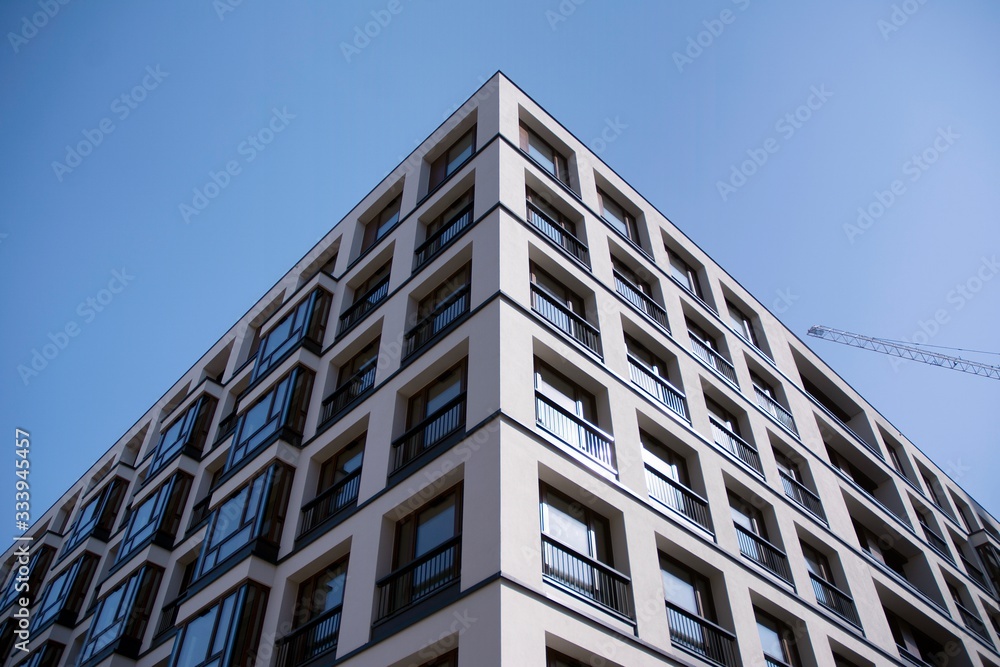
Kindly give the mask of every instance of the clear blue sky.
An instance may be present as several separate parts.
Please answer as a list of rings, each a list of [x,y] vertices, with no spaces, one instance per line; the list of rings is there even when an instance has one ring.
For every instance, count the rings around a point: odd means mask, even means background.
[[[2,424],[32,431],[34,506],[38,516],[302,255],[482,81],[501,69],[585,142],[599,138],[610,121],[621,131],[599,149],[602,157],[767,305],[778,304],[782,321],[799,335],[819,323],[878,336],[912,339],[925,322],[934,344],[1000,352],[1000,270],[988,262],[1000,253],[1000,92],[1000,4],[986,0],[895,2],[847,0],[835,3],[748,0],[612,2],[608,0],[471,2],[422,0],[284,3],[256,0],[179,3],[11,0],[0,5],[2,90],[0,121],[4,176],[0,184],[0,259],[5,272]],[[995,515],[1000,509],[999,382],[909,362],[895,369],[886,357],[809,338],[811,347]],[[187,223],[179,208],[233,159],[241,171]],[[27,386],[17,370],[51,339],[67,344]],[[346,47],[374,16],[387,24],[356,52]],[[265,147],[242,143],[273,121],[278,131]],[[761,163],[744,182],[731,171],[753,156]],[[859,206],[874,213],[859,225]]]

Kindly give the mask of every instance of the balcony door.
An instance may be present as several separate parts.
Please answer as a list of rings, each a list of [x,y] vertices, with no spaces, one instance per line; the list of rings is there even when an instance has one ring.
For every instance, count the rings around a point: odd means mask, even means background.
[[[438,412],[460,396],[465,390],[466,375],[464,363],[455,366],[444,372],[430,384],[411,398],[409,402],[407,430],[411,429]],[[429,432],[425,437],[425,442],[436,442]]]
[[[668,604],[681,610],[692,616],[715,623],[715,612],[711,597],[711,591],[708,579],[690,570],[672,559],[661,557],[661,572],[665,599]],[[697,623],[681,622],[677,621],[671,625],[671,638],[702,654],[706,654],[709,648],[704,626]]]
[[[461,533],[461,506],[459,489],[457,488],[429,502],[397,525],[396,550],[394,556],[394,571],[416,562]],[[447,579],[452,577],[453,563],[439,563],[432,557],[425,563],[413,568],[409,589],[404,586],[399,588],[408,594],[409,600],[416,600],[437,588]]]

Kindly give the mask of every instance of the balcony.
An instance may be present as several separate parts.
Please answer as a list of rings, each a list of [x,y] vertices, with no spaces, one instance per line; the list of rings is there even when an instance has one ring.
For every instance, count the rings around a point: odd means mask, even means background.
[[[629,578],[596,560],[572,550],[542,534],[543,576],[548,579],[580,595],[614,614],[631,621],[632,617],[629,592],[630,584]]]
[[[542,233],[546,237],[587,268],[590,269],[589,251],[586,245],[559,225],[531,203],[527,201],[527,212],[528,222]]]
[[[319,428],[323,428],[343,412],[358,399],[364,395],[373,388],[377,369],[377,356],[366,363],[353,375],[331,393],[322,403],[319,424]]]
[[[792,580],[786,554],[777,547],[759,536],[734,523],[738,539],[741,554],[761,566],[786,582],[792,585]]]
[[[403,359],[405,360],[428,344],[433,338],[470,311],[470,285],[464,285],[453,294],[439,304],[432,312],[422,319],[408,331],[404,334]]]
[[[798,435],[794,420],[790,412],[788,411],[773,398],[755,385],[753,386],[758,405],[773,419],[781,426],[797,437]]]
[[[163,606],[161,613],[160,620],[157,626],[153,637],[154,643],[158,639],[166,636],[177,628],[176,621],[180,606],[183,600],[183,596],[174,599]]]
[[[761,475],[763,477],[763,471],[759,454],[756,448],[731,431],[715,418],[710,416],[710,420],[713,430],[713,434],[715,443]]]
[[[416,603],[451,584],[458,582],[460,578],[461,534],[452,538],[377,582],[376,586],[378,601],[377,622],[383,620]]]
[[[297,629],[275,643],[277,658],[276,667],[296,667],[306,664],[321,655],[334,652],[337,646],[342,614],[342,606],[337,606]]]
[[[983,641],[993,647],[993,643],[988,632],[985,624],[976,613],[959,604],[956,604],[964,625],[967,629]]]
[[[620,273],[614,270],[616,290],[623,297],[633,306],[669,334],[670,329],[665,310]]]
[[[737,642],[734,634],[703,618],[695,615],[667,601],[666,604],[671,642],[676,645],[713,663],[726,667],[739,667]]]
[[[706,530],[712,532],[708,503],[705,499],[678,482],[647,465],[646,470],[647,483],[651,497],[671,509],[677,512]]]
[[[792,667],[790,664],[766,654],[764,654],[764,661],[765,667]]]
[[[922,524],[923,531],[931,548],[943,558],[954,565],[955,562],[949,550],[945,539],[937,533],[926,524]]]
[[[470,203],[439,229],[427,237],[425,241],[414,250],[414,271],[420,268],[451,243],[459,234],[471,224],[473,213],[473,204]]]
[[[363,319],[369,313],[388,296],[389,276],[387,275],[364,294],[357,298],[353,304],[341,315],[339,321],[338,336],[341,336]]]
[[[685,395],[665,379],[652,372],[640,361],[628,354],[631,381],[653,397],[663,405],[686,421],[690,423],[685,400]]]
[[[689,335],[693,350],[698,357],[711,369],[736,388],[739,388],[738,380],[734,366],[720,354],[707,345],[706,343],[693,335]]]
[[[466,392],[462,393],[428,416],[393,442],[391,458],[393,474],[423,453],[464,428],[465,424]]]
[[[903,646],[897,644],[897,649],[900,655],[905,661],[918,667],[933,667],[931,664],[925,661],[920,657],[912,653]]]
[[[356,503],[359,493],[361,473],[361,469],[359,468],[317,496],[302,507],[303,517],[302,536],[313,530],[332,517]]]
[[[234,433],[237,425],[238,416],[234,406],[234,410],[220,420],[218,428],[218,434],[213,444],[213,448]]]
[[[861,630],[861,625],[853,599],[830,583],[814,574],[810,573],[813,589],[818,603],[855,627]]]
[[[585,320],[579,315],[573,312],[534,285],[531,285],[531,304],[534,311],[561,331],[568,335],[598,356],[602,355],[601,348],[600,333],[598,329]]]
[[[990,595],[994,595],[984,572],[964,556],[960,553],[959,555],[965,570],[973,581],[982,589]]]
[[[609,471],[616,472],[613,447],[613,437],[587,421],[569,412],[552,402],[542,394],[536,392],[536,424],[563,442],[582,452]]]
[[[817,518],[826,523],[826,517],[819,497],[809,489],[782,470],[778,472],[782,483],[785,495]]]

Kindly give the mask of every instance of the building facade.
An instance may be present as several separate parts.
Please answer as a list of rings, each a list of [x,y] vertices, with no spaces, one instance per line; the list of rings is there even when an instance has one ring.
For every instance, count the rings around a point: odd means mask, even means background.
[[[539,667],[687,665],[833,667],[900,665],[1000,667],[1000,525],[686,236],[508,79],[499,72],[391,173],[239,321],[33,526],[30,558],[8,550],[0,620],[6,665],[175,667],[344,665],[348,667]],[[22,606],[30,613],[30,653],[16,648]]]

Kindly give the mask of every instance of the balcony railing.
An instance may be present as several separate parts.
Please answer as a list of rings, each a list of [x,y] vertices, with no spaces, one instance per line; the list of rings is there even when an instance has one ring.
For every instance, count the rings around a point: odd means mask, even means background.
[[[710,421],[712,426],[715,443],[735,456],[741,461],[762,475],[763,471],[759,454],[756,448],[731,431],[715,418],[710,416]]]
[[[392,472],[395,472],[427,450],[465,427],[466,392],[463,392],[454,398],[410,429],[392,443]]]
[[[377,582],[378,608],[377,620],[382,620],[416,603],[435,592],[460,580],[461,534],[452,538]]]
[[[613,612],[628,619],[632,618],[629,592],[630,580],[624,575],[602,563],[572,550],[542,534],[543,576],[560,584]]]
[[[709,661],[725,667],[737,667],[739,663],[737,642],[734,634],[703,618],[695,615],[667,601],[666,604],[671,642],[704,658]]]
[[[450,296],[439,304],[434,310],[415,325],[404,335],[404,342],[403,359],[407,358],[422,348],[435,336],[468,312],[470,307],[470,288],[468,284],[461,287]]]
[[[600,331],[581,317],[534,285],[531,285],[531,297],[532,309],[543,318],[596,354],[601,355]]]
[[[565,410],[540,393],[536,392],[536,424],[552,434],[565,443],[579,450],[610,471],[616,472],[613,447],[613,437],[587,421]]]
[[[586,245],[559,225],[531,203],[527,201],[527,211],[528,221],[543,234],[557,245],[564,249],[569,254],[588,268],[590,268],[589,251]]]
[[[858,616],[855,604],[852,598],[829,582],[811,573],[810,574],[813,589],[818,603],[856,627],[861,628],[860,620]]]
[[[783,427],[792,433],[798,435],[794,419],[789,411],[787,410],[763,390],[755,385],[753,386],[758,405]]]
[[[954,564],[955,562],[949,550],[946,542],[943,537],[938,534],[926,524],[922,524],[923,531],[931,548],[945,559]]]
[[[693,335],[689,335],[693,350],[699,358],[703,360],[709,367],[735,387],[739,387],[737,376],[734,366],[720,354],[707,345],[705,342]]]
[[[933,667],[931,664],[925,661],[920,657],[912,653],[903,646],[897,644],[897,649],[901,657],[908,662],[919,667]]]
[[[314,529],[326,520],[354,504],[358,498],[360,485],[361,469],[359,468],[342,479],[321,493],[302,507],[303,517],[303,525],[301,534],[305,534]]]
[[[376,374],[378,357],[376,356],[362,366],[358,371],[339,386],[322,402],[319,426],[323,426],[340,414],[356,400],[373,388]]]
[[[422,244],[415,249],[414,270],[420,268],[455,239],[459,233],[469,226],[472,221],[473,211],[473,204],[470,203],[440,228],[429,236]]]
[[[681,514],[706,530],[712,532],[708,501],[682,484],[661,473],[647,464],[646,469],[646,475],[650,496],[664,505]]]
[[[353,304],[340,315],[338,335],[342,334],[359,322],[380,303],[388,296],[389,276],[387,275],[364,294],[357,298]]]
[[[968,630],[992,646],[993,644],[988,632],[985,624],[976,613],[962,606],[957,604],[957,608],[965,626]]]
[[[976,583],[984,590],[992,595],[993,592],[983,571],[964,556],[965,555],[960,554],[960,558],[966,571],[973,580]]]
[[[764,662],[766,667],[792,667],[788,663],[768,655],[764,653]]]
[[[335,651],[337,646],[342,614],[342,606],[337,606],[290,633],[276,643],[277,659],[276,663],[277,667],[295,667],[305,664],[321,655]]]
[[[234,408],[233,412],[230,413],[221,419],[219,423],[217,434],[213,447],[231,435],[235,431],[237,424],[238,416]]]
[[[783,471],[779,471],[779,475],[781,479],[785,495],[792,500],[825,523],[826,519],[824,511],[819,497],[815,493]]]
[[[785,553],[779,548],[757,535],[734,523],[738,539],[741,554],[752,560],[788,583],[792,583],[791,573]]]
[[[176,622],[182,598],[177,598],[164,605],[161,611],[160,619],[155,631],[154,638],[158,638],[168,633],[176,627]]]
[[[668,333],[671,333],[665,310],[618,271],[614,271],[615,282],[617,292],[633,305],[637,309],[647,316]]]
[[[687,410],[684,394],[665,379],[654,373],[637,359],[629,355],[631,381],[686,421],[690,421]]]

